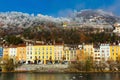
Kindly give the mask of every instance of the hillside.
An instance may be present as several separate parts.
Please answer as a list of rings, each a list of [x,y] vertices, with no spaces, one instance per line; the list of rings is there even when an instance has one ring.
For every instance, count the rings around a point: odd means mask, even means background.
[[[13,36],[12,38],[16,39],[14,36],[18,37],[24,40],[28,39],[29,40],[35,40],[47,42],[55,42],[53,41],[59,42],[72,43],[72,44],[76,43],[89,42],[93,42],[95,35],[93,33],[98,33],[99,36],[98,39],[104,32],[109,31],[109,34],[106,35],[111,39],[110,34],[111,34],[114,27],[113,25],[117,22],[120,22],[120,17],[114,15],[110,13],[100,10],[82,10],[84,11],[77,12],[77,11],[72,14],[71,16],[67,17],[59,17],[57,18],[45,15],[39,14],[38,15],[30,14],[19,12],[1,12],[0,15],[0,38],[4,39],[8,41],[11,35]],[[94,37],[91,38],[86,36],[91,35],[90,33],[92,33],[92,35],[94,35]],[[66,27],[65,29],[63,25],[66,23]],[[20,41],[15,43],[23,42],[22,41],[18,39]],[[101,42],[104,42],[104,38],[103,41]],[[98,42],[100,42],[99,39]],[[13,42],[9,43],[10,44]],[[102,29],[104,30],[101,30]]]

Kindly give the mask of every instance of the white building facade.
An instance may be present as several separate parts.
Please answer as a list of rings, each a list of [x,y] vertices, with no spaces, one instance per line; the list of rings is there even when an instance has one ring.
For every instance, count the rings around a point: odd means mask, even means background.
[[[10,47],[9,50],[9,57],[11,58],[15,58],[17,55],[17,48],[15,47]]]
[[[107,61],[110,57],[110,45],[108,44],[101,44],[100,47],[100,55],[101,61]]]
[[[101,58],[100,60],[100,49],[98,48],[94,48],[93,60],[96,62],[100,62]]]
[[[32,57],[33,53],[32,52],[33,48],[33,44],[27,44],[26,47],[26,61],[28,62],[29,61],[33,61],[33,55]]]
[[[62,60],[63,54],[63,47],[64,49],[63,45],[54,45],[54,48],[55,60],[59,61]]]

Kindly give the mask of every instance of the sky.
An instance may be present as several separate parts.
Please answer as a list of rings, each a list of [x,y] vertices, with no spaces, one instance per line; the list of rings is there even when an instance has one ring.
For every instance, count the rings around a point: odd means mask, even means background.
[[[119,11],[120,7],[120,0],[0,0],[0,12],[9,12],[14,11],[26,13],[33,14],[40,14],[52,16],[57,17],[62,17],[70,15],[72,12],[76,10],[79,11],[86,9],[90,9],[94,10],[101,9],[105,11],[110,12],[116,15],[120,16],[120,9]]]

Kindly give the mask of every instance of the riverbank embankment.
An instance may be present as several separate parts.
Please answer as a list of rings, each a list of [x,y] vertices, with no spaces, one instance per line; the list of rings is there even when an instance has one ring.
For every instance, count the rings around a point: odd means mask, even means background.
[[[45,64],[41,65],[29,64],[25,64],[23,65],[22,65],[16,68],[15,71],[16,72],[23,72],[21,71],[25,72],[29,72],[31,71],[38,72],[64,72],[68,67],[68,65],[60,64],[44,65]]]

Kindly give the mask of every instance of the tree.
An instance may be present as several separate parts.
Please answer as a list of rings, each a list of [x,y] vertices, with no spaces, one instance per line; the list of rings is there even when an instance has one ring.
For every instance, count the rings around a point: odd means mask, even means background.
[[[9,43],[7,44],[12,44],[17,45],[23,43],[23,41],[20,37],[12,36],[14,35],[10,35],[6,36],[5,40]]]
[[[13,71],[16,69],[14,68],[18,66],[18,64],[14,63],[14,60],[13,59],[9,59],[5,61],[7,62],[5,63],[4,64],[4,70],[8,72]]]
[[[87,59],[85,62],[85,69],[86,71],[90,71],[92,67],[93,63],[92,65],[92,60],[91,59]]]

